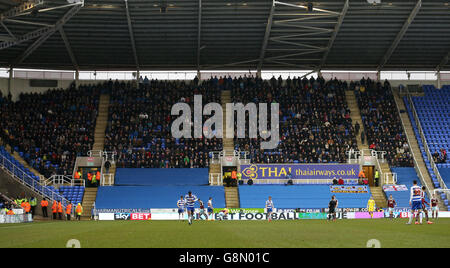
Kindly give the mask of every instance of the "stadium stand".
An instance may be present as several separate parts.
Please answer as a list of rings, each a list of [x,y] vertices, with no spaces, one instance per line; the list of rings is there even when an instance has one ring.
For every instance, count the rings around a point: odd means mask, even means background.
[[[260,150],[261,138],[255,139],[241,139],[235,138],[235,149],[249,152],[253,163],[345,163],[347,159],[346,151],[352,148],[357,150],[357,144],[348,107],[346,102],[345,93],[347,86],[346,82],[335,80],[326,81],[322,79],[288,79],[284,82],[281,76],[278,80],[273,77],[270,81],[265,81],[256,79],[249,83],[241,83],[232,90],[232,103],[280,103],[280,145],[274,150]]]
[[[220,186],[120,186],[106,187],[99,187],[96,203],[96,209],[156,209],[161,208],[165,209],[176,208],[177,199],[178,201],[181,195],[185,196],[190,191],[203,201],[206,205],[209,197],[212,197],[214,202],[214,206],[218,208],[225,208],[225,197],[224,188]]]
[[[75,160],[77,156],[84,155],[91,149],[93,142],[93,136],[96,119],[101,84],[94,86],[81,86],[77,89],[73,83],[69,89],[49,90],[42,94],[35,93],[21,94],[18,101],[14,102],[7,98],[2,98],[0,102],[0,113],[1,137],[14,151],[18,151],[20,155],[29,165],[37,170],[46,177],[53,175],[72,175]]]
[[[425,97],[412,97],[413,102],[425,136],[426,141],[433,159],[446,186],[450,185],[450,165],[447,153],[450,148],[450,135],[447,130],[450,125],[450,86],[445,86],[440,90],[431,85],[423,86]],[[435,187],[440,188],[439,182],[426,152],[425,147],[420,137],[419,131],[414,119],[411,107],[405,96],[404,101],[407,107],[410,118],[413,123],[414,131],[419,142],[421,151],[426,163],[427,168],[432,178]],[[448,201],[445,194],[441,194],[442,199],[447,207]]]
[[[332,193],[330,190],[330,186],[308,185],[281,186],[279,185],[257,185],[249,186],[245,185],[239,187],[240,197],[240,203],[242,208],[260,208],[265,206],[265,203],[269,196],[271,196],[273,200],[275,208],[284,209],[293,209],[297,208],[308,209],[326,208],[333,195],[339,200],[339,208],[365,208],[370,197],[370,189],[368,188],[368,193]]]
[[[209,152],[222,150],[222,141],[218,139],[174,139],[171,134],[171,124],[176,117],[170,116],[172,106],[180,101],[192,105],[194,101],[194,95],[202,95],[204,104],[211,102],[220,103],[220,87],[207,80],[197,87],[193,81],[189,84],[182,82],[166,82],[154,80],[140,84],[139,88],[134,87],[130,84],[120,83],[115,83],[111,93],[108,124],[106,132],[105,145],[105,151],[117,151],[117,168],[134,168],[138,167],[153,168],[204,168],[209,166]]]
[[[369,79],[365,80],[364,77],[360,82],[352,83],[350,88],[355,91],[364,126],[365,135],[370,149],[374,149],[378,151],[384,151],[387,153],[386,157],[391,167],[414,167],[410,148],[399,117],[394,98],[391,91],[389,82],[386,80],[384,84]]]
[[[187,168],[174,169],[165,169],[143,168],[139,169],[131,168],[120,168],[116,170],[115,185],[118,186],[163,186],[161,185],[170,186],[175,186],[204,185],[208,185],[208,168],[186,169]]]

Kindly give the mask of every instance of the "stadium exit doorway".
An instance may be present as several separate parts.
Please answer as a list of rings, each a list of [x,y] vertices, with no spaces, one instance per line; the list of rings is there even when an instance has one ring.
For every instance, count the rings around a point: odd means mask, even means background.
[[[373,166],[363,166],[363,170],[365,174],[366,175],[369,182],[369,186],[375,186],[374,181],[374,175],[375,167]]]

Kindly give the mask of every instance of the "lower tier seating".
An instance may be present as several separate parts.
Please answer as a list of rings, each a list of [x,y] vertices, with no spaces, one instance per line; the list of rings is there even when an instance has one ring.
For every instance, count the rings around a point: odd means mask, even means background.
[[[339,208],[365,208],[370,197],[370,188],[368,193],[357,194],[355,193],[332,193],[329,186],[296,185],[290,186],[255,185],[251,186],[244,185],[239,187],[239,191],[241,208],[260,208],[265,207],[265,203],[269,196],[271,196],[273,200],[275,208],[284,209],[291,209],[300,208],[304,209],[323,208],[327,208],[332,196],[335,195],[339,202]]]
[[[165,209],[176,208],[181,195],[185,196],[190,191],[203,201],[206,206],[209,197],[213,197],[213,206],[217,208],[225,208],[225,194],[224,187],[218,186],[116,186],[108,187],[99,187],[96,202],[96,209]],[[198,208],[198,202],[196,206]]]

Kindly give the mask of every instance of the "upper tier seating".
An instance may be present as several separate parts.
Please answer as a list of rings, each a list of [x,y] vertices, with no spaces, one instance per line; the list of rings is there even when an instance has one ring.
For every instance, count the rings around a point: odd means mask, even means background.
[[[351,86],[355,91],[363,122],[369,148],[379,151],[383,151],[387,153],[386,157],[391,167],[414,167],[412,156],[397,108],[389,83],[387,81],[383,84],[369,80],[362,80],[358,83]]]
[[[275,208],[284,209],[294,209],[298,208],[305,209],[310,209],[327,208],[332,196],[335,195],[339,202],[339,208],[367,208],[367,203],[371,195],[369,188],[369,193],[362,194],[348,193],[350,194],[336,193],[332,193],[330,190],[330,186],[321,186],[301,185],[287,186],[257,185],[249,186],[245,185],[239,187],[239,191],[241,208],[258,208],[265,207],[265,203],[271,195]]]
[[[42,94],[34,93],[20,95],[20,99],[16,103],[0,96],[0,121],[1,129],[0,134],[3,140],[13,148],[30,165],[46,177],[56,174],[61,175],[72,175],[76,157],[80,155],[85,155],[92,147],[94,140],[94,133],[101,85],[95,86],[80,86],[77,90],[73,84],[69,89],[49,90]]]
[[[218,139],[176,139],[171,136],[171,124],[178,116],[171,116],[172,106],[180,101],[193,105],[194,101],[194,95],[203,95],[203,104],[211,102],[220,103],[221,96],[219,88],[211,86],[207,80],[199,86],[195,86],[194,83],[149,81],[149,84],[140,84],[140,88],[133,88],[131,84],[115,83],[112,89],[109,112],[109,116],[105,142],[105,151],[117,151],[117,167],[128,168],[192,168],[204,168],[209,166],[209,152],[222,150],[222,141]]]
[[[323,79],[292,79],[285,80],[273,78],[269,81],[255,80],[250,83],[243,83],[238,87],[233,87],[232,96],[233,103],[241,103],[245,104],[252,103],[280,103],[280,143],[277,149],[269,150],[260,150],[261,138],[251,140],[248,135],[248,123],[246,133],[246,139],[235,138],[236,149],[250,152],[250,157],[254,163],[345,163],[347,159],[346,151],[357,148],[357,144],[350,114],[345,97],[345,91],[348,83],[335,80],[325,82]],[[267,120],[270,121],[270,112]]]

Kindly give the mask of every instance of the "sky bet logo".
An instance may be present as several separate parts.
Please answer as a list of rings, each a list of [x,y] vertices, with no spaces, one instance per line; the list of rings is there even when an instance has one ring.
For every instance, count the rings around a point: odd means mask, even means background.
[[[128,213],[116,213],[114,216],[115,220],[130,220],[130,216],[132,216]]]
[[[268,130],[268,107],[267,103],[260,103],[258,107],[255,103],[249,103],[245,106],[241,103],[228,103],[226,106],[226,128],[227,138],[231,139],[235,138],[235,113],[237,113],[236,123],[237,131],[237,139],[246,139],[246,113],[248,113],[248,130],[249,134],[248,137],[254,139],[258,138],[258,130],[261,138],[265,140],[269,139],[271,140],[261,142],[261,149],[268,150],[277,148],[280,141],[279,132],[279,103],[271,103],[271,107],[270,130]],[[203,107],[202,99],[202,95],[194,95],[194,122],[192,122],[192,113],[191,106],[186,103],[178,103],[173,106],[171,110],[171,116],[179,116],[172,124],[171,130],[173,138],[181,138],[192,139],[192,125],[194,129],[194,138],[199,139],[204,138],[208,139],[217,138],[223,138],[223,129],[224,118],[222,105],[218,103],[209,103]],[[203,125],[203,116],[212,116],[207,120]]]

